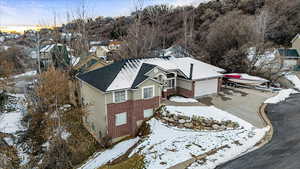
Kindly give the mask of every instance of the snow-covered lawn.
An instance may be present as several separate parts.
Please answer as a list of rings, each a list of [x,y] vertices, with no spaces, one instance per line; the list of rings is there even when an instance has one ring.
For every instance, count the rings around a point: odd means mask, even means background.
[[[292,89],[284,89],[280,91],[279,92],[277,95],[266,100],[264,103],[273,104],[274,104],[284,101],[286,99],[292,94],[298,93],[298,92]]]
[[[167,106],[166,109],[171,113],[190,116],[197,115],[208,119],[223,120],[230,120],[238,123],[240,128],[220,131],[198,131],[170,126],[161,122],[160,120],[153,118],[148,122],[151,128],[151,134],[142,141],[133,151],[130,155],[137,153],[144,155],[145,159],[146,168],[149,169],[168,168],[197,156],[204,154],[214,149],[224,146],[229,146],[222,151],[219,151],[214,155],[208,157],[206,162],[198,167],[207,168],[214,168],[223,162],[234,158],[252,149],[255,145],[255,144],[261,140],[269,129],[268,127],[261,129],[256,128],[247,122],[214,107],[208,107],[204,106],[200,107],[195,106],[191,107],[183,107]]]
[[[288,74],[290,75],[285,75],[286,78],[296,86],[294,87],[300,90],[300,80],[297,76],[293,74]]]
[[[114,160],[123,155],[133,146],[139,141],[139,137],[121,142],[116,145],[111,149],[106,150],[103,152],[96,153],[94,156],[78,169],[96,169],[105,164],[109,162]]]
[[[165,114],[167,110],[171,114],[176,115],[192,117],[196,116],[210,120],[223,121],[231,121],[239,124],[238,128],[233,128],[222,130],[196,130],[184,128],[179,128],[175,126],[171,126],[154,117],[147,122],[150,127],[150,134],[141,139],[137,138],[125,141],[118,144],[111,149],[97,153],[79,169],[95,169],[125,154],[126,151],[138,143],[136,147],[134,147],[129,156],[130,158],[135,154],[143,155],[144,159],[145,168],[150,169],[166,169],[175,165],[191,159],[196,156],[199,156],[219,148],[219,150],[205,158],[207,159],[201,165],[196,162],[191,165],[190,168],[194,168],[213,169],[218,165],[251,151],[256,148],[255,146],[265,135],[269,128],[270,127],[260,128],[256,128],[249,123],[224,111],[223,111],[212,106],[166,106]]]
[[[195,99],[191,98],[187,98],[179,96],[173,96],[169,98],[170,101],[177,102],[181,102],[188,103],[188,102],[192,103],[199,102]]]

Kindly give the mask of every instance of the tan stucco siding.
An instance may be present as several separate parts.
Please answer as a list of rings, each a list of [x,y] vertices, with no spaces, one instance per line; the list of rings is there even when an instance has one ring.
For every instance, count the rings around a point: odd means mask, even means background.
[[[87,105],[87,115],[85,120],[84,118],[84,121],[89,128],[92,133],[98,138],[100,137],[100,131],[103,137],[107,134],[107,126],[106,119],[107,119],[105,99],[105,94],[94,88],[83,82],[81,82],[81,96],[83,99],[84,104]]]
[[[161,96],[161,87],[159,83],[152,81],[154,80],[149,79],[143,82],[143,83],[139,85],[137,90],[133,90],[133,94],[132,92],[133,96],[132,99],[134,100],[138,100],[142,99],[142,93],[143,87],[152,86],[154,86],[154,97],[157,96]]]
[[[192,81],[185,80],[178,78],[177,79],[177,87],[184,88],[182,89],[192,90],[193,84],[192,86]]]
[[[293,48],[297,49],[298,52],[300,52],[300,38],[299,37],[293,42],[292,47]]]
[[[155,95],[153,96],[161,96],[161,89],[160,84],[152,80],[149,79],[140,84],[137,89],[129,90],[127,90],[127,100],[138,100],[142,99],[142,88],[146,86],[154,86],[155,90]],[[107,92],[106,95],[106,104],[114,103],[113,98],[113,91],[111,92]]]

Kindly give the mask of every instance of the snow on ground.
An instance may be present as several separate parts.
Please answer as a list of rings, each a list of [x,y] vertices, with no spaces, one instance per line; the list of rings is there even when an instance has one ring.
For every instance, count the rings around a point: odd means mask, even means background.
[[[96,169],[105,164],[109,162],[114,160],[123,155],[133,146],[139,141],[139,137],[121,142],[116,145],[111,149],[108,149],[103,152],[96,153],[91,159],[87,161],[84,165],[77,169]]]
[[[26,149],[28,149],[27,145],[23,144],[18,144],[19,132],[26,130],[26,126],[25,128],[21,123],[21,121],[26,112],[26,107],[25,98],[23,94],[10,94],[13,99],[8,101],[10,102],[4,107],[9,110],[2,112],[0,112],[0,132],[11,134],[13,135],[15,139],[10,138],[6,138],[5,141],[10,145],[12,145],[17,149],[19,158],[20,158],[20,164],[22,165],[27,164],[29,160],[29,156],[26,152]]]
[[[169,100],[175,102],[195,102],[193,103],[198,102],[196,99],[191,98],[187,98],[179,96],[172,96],[172,98],[171,96]]]
[[[279,92],[277,95],[266,100],[264,103],[273,104],[274,104],[284,101],[286,99],[292,94],[298,93],[298,92],[292,89],[284,89],[280,91]]]
[[[300,80],[297,76],[293,74],[288,74],[290,75],[285,75],[286,78],[296,86],[294,87],[300,90]]]
[[[247,122],[214,107],[208,107],[204,106],[198,107],[196,106],[192,107],[183,107],[167,106],[167,110],[175,114],[187,115],[188,116],[196,115],[207,118],[213,118],[216,120],[230,120],[238,122],[240,126],[239,128],[235,129],[220,131],[197,131],[189,129],[180,128],[169,126],[154,118],[147,122],[151,128],[151,134],[142,141],[133,151],[130,155],[131,156],[136,153],[141,154],[145,156],[145,164],[147,169],[157,169],[168,168],[185,161],[191,159],[193,155],[201,155],[221,146],[229,146],[229,147],[220,151],[216,154],[208,157],[208,161],[201,165],[200,167],[208,169],[209,168],[213,168],[223,162],[236,157],[252,149],[255,145],[258,142],[262,139],[269,128],[268,127],[261,129],[256,128]],[[183,112],[185,113],[178,113]]]
[[[239,125],[244,127],[248,129],[251,129],[253,126],[249,123],[229,113],[219,109],[213,106],[166,106],[167,111],[171,114],[177,115],[181,115],[189,117],[197,116],[202,117],[219,121],[227,121],[231,120],[231,121],[239,123]]]
[[[71,135],[70,131],[69,133],[66,129],[64,129],[61,134],[62,139],[67,140]]]
[[[26,76],[33,76],[37,74],[37,71],[33,70],[35,71],[30,71],[20,74],[13,76],[14,78],[18,78]]]
[[[13,95],[11,96],[16,97],[16,101],[20,104],[9,105],[10,110],[12,107],[14,110],[10,112],[4,112],[0,113],[0,132],[11,134],[15,134],[19,131],[22,131],[26,129],[24,128],[26,127],[22,126],[21,121],[23,117],[24,113],[24,106],[26,105],[21,104],[21,102],[24,98],[24,95]]]

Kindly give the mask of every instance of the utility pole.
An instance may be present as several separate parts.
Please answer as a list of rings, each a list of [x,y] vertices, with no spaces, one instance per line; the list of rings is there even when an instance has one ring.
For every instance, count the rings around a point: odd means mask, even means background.
[[[38,66],[38,73],[41,73],[40,58],[40,36],[38,31],[37,33],[36,37],[37,35],[36,41],[37,39],[37,46],[36,49],[37,47],[37,52]]]

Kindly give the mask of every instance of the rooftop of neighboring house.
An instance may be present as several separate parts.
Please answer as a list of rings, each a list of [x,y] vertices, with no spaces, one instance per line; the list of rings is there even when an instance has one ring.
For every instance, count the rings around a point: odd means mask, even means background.
[[[40,52],[45,52],[45,53],[49,52],[56,46],[65,46],[62,44],[58,43],[56,44],[50,44],[46,45],[40,49]],[[71,50],[68,46],[66,47],[67,51],[72,51],[72,48]]]
[[[177,58],[173,56],[163,56],[161,57],[144,58],[136,59],[124,59],[113,63],[107,66],[76,76],[81,80],[100,90],[104,92],[108,91],[112,91],[122,89],[135,89],[139,84],[148,79],[147,73],[156,67],[164,71],[169,72],[169,71],[176,72],[184,78],[194,80],[198,80],[222,76],[221,72],[224,72],[225,70],[203,62],[189,57]],[[193,65],[193,69],[191,73],[191,65]]]
[[[81,59],[80,60],[78,64],[76,64],[75,69],[82,73],[85,72],[91,71],[104,66],[108,65],[108,63],[104,61],[101,60],[101,58],[91,55],[84,57]]]
[[[297,50],[295,49],[288,49],[280,48],[282,49],[278,49],[279,54],[284,57],[300,57],[300,56]]]
[[[123,43],[120,41],[110,41],[109,46],[113,45],[117,46],[115,45],[121,45]]]

